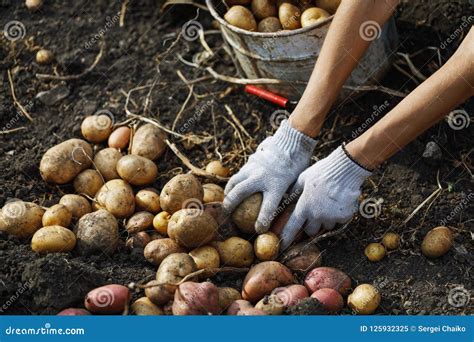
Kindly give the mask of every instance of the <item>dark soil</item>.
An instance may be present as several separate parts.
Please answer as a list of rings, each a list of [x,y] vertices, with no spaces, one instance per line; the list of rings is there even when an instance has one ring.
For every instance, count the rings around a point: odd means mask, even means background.
[[[38,168],[41,157],[48,148],[69,138],[80,137],[80,123],[84,117],[102,109],[113,112],[116,122],[125,120],[125,94],[132,88],[157,82],[150,96],[151,102],[145,112],[144,105],[148,90],[134,92],[129,108],[134,112],[157,118],[169,128],[188,93],[188,88],[176,74],[179,69],[189,81],[204,76],[206,72],[183,64],[177,54],[189,61],[202,49],[199,43],[182,39],[169,50],[184,23],[195,16],[195,9],[179,5],[160,14],[156,1],[130,1],[123,28],[118,25],[119,1],[50,1],[37,13],[28,12],[21,1],[0,1],[0,26],[17,19],[27,28],[25,37],[13,43],[0,35],[0,66],[2,82],[0,93],[0,132],[21,127],[26,129],[9,134],[0,134],[0,205],[13,198],[36,202],[44,206],[56,203],[63,194],[73,192],[72,186],[49,186],[41,179]],[[450,290],[461,287],[472,291],[473,241],[472,166],[470,156],[472,152],[473,125],[461,130],[452,130],[444,120],[433,127],[376,171],[364,188],[363,197],[383,199],[380,215],[371,219],[357,218],[348,233],[319,243],[324,253],[323,264],[341,269],[352,278],[354,286],[361,283],[373,283],[380,289],[383,299],[377,314],[474,314],[471,301],[464,305],[451,305],[448,301]],[[54,314],[67,307],[82,306],[84,295],[93,288],[108,283],[128,284],[152,278],[156,269],[145,261],[141,250],[130,251],[123,247],[110,257],[104,255],[84,257],[75,253],[40,256],[31,251],[29,243],[0,233],[0,312],[8,314]],[[190,102],[176,128],[179,133],[214,134],[216,139],[195,147],[178,145],[196,165],[202,166],[222,153],[234,172],[245,162],[242,154],[230,153],[241,148],[238,137],[224,118],[228,118],[223,104],[228,104],[255,140],[251,148],[273,131],[269,116],[278,108],[243,93],[242,88],[208,80],[195,84],[194,92],[203,96]],[[400,44],[398,51],[406,53],[420,52],[412,60],[424,75],[431,75],[439,67],[437,52],[426,47],[438,47],[443,63],[454,52],[467,29],[463,23],[474,10],[467,1],[438,1],[403,2],[396,15]],[[370,93],[339,106],[329,116],[321,136],[324,147],[317,150],[316,157],[323,157],[343,141],[351,139],[353,130],[363,124],[376,106],[388,102],[387,110],[399,102],[400,98],[377,92]],[[441,258],[430,260],[421,255],[420,245],[425,233],[448,218],[447,223],[455,233],[455,246]],[[388,230],[401,234],[402,245],[378,263],[370,263],[362,253],[367,243],[379,241]],[[106,42],[104,56],[93,71],[80,79],[66,82],[38,80],[35,73],[79,74],[91,65],[100,48],[100,37]],[[209,35],[206,40],[217,53],[213,67],[221,73],[235,76],[235,68],[223,50],[221,35]],[[160,175],[154,186],[159,189],[173,175],[186,169],[169,150],[158,163]],[[383,80],[381,85],[404,92],[414,89],[417,84],[393,67]],[[35,98],[36,94],[59,86],[66,87],[69,95],[53,105],[47,106]],[[13,103],[7,76],[7,69],[12,71],[17,97],[35,120],[30,122],[24,118]],[[53,66],[40,66],[33,60],[38,47],[46,47],[55,52],[56,62]],[[436,141],[441,150],[441,159],[435,160],[421,157],[428,141]],[[443,189],[433,201],[423,206],[406,225],[402,223],[420,204],[437,189],[437,177]],[[239,275],[219,275],[213,279],[216,283],[239,287],[243,277]],[[307,303],[289,311],[293,314],[321,314],[317,306]],[[211,29],[211,16],[200,10],[199,19],[205,29]],[[474,104],[472,100],[461,107],[469,113],[473,112]],[[455,35],[449,44],[445,40]]]

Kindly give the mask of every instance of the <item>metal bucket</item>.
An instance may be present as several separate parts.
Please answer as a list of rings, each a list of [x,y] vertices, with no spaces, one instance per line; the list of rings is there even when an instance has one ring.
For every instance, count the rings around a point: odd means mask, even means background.
[[[263,86],[267,89],[295,100],[299,99],[302,95],[320,52],[331,21],[332,17],[316,25],[289,31],[282,31],[273,33],[251,32],[236,27],[229,24],[222,18],[227,8],[221,0],[205,0],[212,16],[219,21],[223,37],[234,53],[234,62],[241,76],[251,79],[260,78],[269,78],[282,80],[283,84],[271,84]],[[393,18],[383,27],[379,38],[373,41],[357,67],[352,73],[345,85],[352,87],[374,85],[382,78],[390,66],[395,44],[398,40]],[[355,92],[351,90],[344,89],[341,95],[342,99]]]

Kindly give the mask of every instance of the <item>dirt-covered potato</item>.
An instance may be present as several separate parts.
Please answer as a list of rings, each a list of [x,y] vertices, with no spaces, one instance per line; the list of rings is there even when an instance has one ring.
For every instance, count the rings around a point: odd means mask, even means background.
[[[282,30],[282,27],[280,21],[277,17],[267,17],[259,22],[258,27],[258,31],[261,32],[276,32]]]
[[[139,248],[145,248],[147,244],[151,241],[151,238],[149,234],[143,231],[132,235],[132,236],[128,237],[126,241],[126,247],[130,249]]]
[[[133,155],[137,155],[146,158],[150,160],[156,160],[162,155],[165,150],[166,146],[165,140],[166,136],[164,132],[153,124],[145,124],[139,128],[135,133],[132,140],[132,145],[130,153]]]
[[[76,242],[76,238],[73,232],[66,228],[58,225],[44,227],[35,232],[32,238],[31,247],[33,251],[41,254],[48,253],[62,252],[66,253],[74,249]]]
[[[0,230],[6,232],[19,238],[27,238],[32,236],[38,229],[42,227],[42,218],[44,213],[44,209],[34,203],[28,202],[24,202],[20,200],[14,200],[6,203],[0,212]]]
[[[126,155],[121,158],[117,163],[116,167],[118,173],[122,179],[126,180],[130,184],[139,186],[148,184],[153,183],[156,178],[158,174],[158,170],[156,164],[150,160],[146,158],[136,155]]]
[[[122,150],[127,148],[129,144],[131,135],[131,129],[125,125],[114,130],[110,135],[108,139],[108,146],[115,149]]]
[[[179,282],[186,276],[193,272],[197,271],[197,267],[192,257],[186,253],[174,253],[169,255],[161,262],[156,274],[156,280],[161,284],[175,284]]]
[[[275,288],[272,292],[272,294],[277,295],[285,306],[287,307],[295,305],[302,300],[308,297],[309,295],[308,291],[305,286],[297,284],[293,284],[285,287],[281,287]]]
[[[79,195],[71,194],[66,194],[60,199],[59,203],[65,206],[71,213],[73,219],[78,219],[92,211],[91,205],[88,200],[84,197]]]
[[[78,174],[74,180],[73,185],[76,192],[80,194],[84,194],[90,197],[94,197],[98,190],[105,184],[100,174],[97,170],[87,169]]]
[[[70,182],[82,171],[90,167],[92,163],[93,153],[91,145],[85,141],[80,139],[69,139],[47,150],[43,156],[40,163],[40,172],[42,177],[46,182],[56,184],[65,184]]]
[[[194,248],[202,246],[213,240],[218,228],[217,224],[213,217],[202,210],[198,209],[181,209],[173,214],[170,219],[167,230],[168,236],[176,241],[180,245],[189,248]]]
[[[106,181],[114,179],[119,179],[120,177],[116,169],[117,163],[122,157],[122,153],[118,150],[114,148],[106,148],[97,152],[94,158],[94,166],[100,173]]]
[[[146,297],[141,297],[136,300],[131,306],[131,310],[133,314],[140,316],[165,315],[164,314],[163,310],[152,302]]]
[[[227,315],[237,315],[241,310],[249,308],[253,308],[253,306],[249,301],[240,299],[238,299],[233,302],[232,302],[227,311]]]
[[[347,303],[349,307],[353,309],[355,313],[363,315],[368,315],[374,313],[377,308],[380,304],[381,300],[381,295],[377,288],[369,284],[361,284],[355,288],[353,292],[349,295]]]
[[[194,260],[196,264],[198,269],[213,268],[218,268],[220,264],[220,259],[218,251],[214,247],[210,246],[203,246],[192,250],[189,254]]]
[[[264,311],[253,307],[249,307],[247,308],[243,308],[239,311],[237,313],[238,316],[263,316],[267,315]]]
[[[151,263],[158,266],[167,256],[176,253],[183,253],[187,251],[184,248],[178,245],[174,240],[167,238],[162,238],[164,239],[159,239],[149,242],[146,246],[144,250],[144,255],[146,260]]]
[[[81,132],[84,138],[90,142],[95,143],[100,143],[107,140],[112,132],[113,126],[113,122],[110,116],[103,114],[99,114],[86,117],[83,121],[81,125]]]
[[[336,11],[341,2],[341,0],[315,0],[315,5],[318,7],[323,9],[331,14],[334,14]]]
[[[257,24],[255,19],[251,11],[245,7],[240,5],[235,5],[237,6],[233,6],[225,13],[224,18],[229,24],[245,30],[252,31],[257,31]]]
[[[219,287],[218,289],[219,307],[221,312],[223,312],[229,308],[231,304],[238,300],[241,300],[241,295],[239,291],[234,288],[230,287]]]
[[[440,226],[433,229],[428,232],[424,238],[422,242],[421,247],[422,253],[426,256],[430,258],[436,258],[441,256],[445,254],[449,251],[453,244],[453,236],[452,232],[449,228],[444,226]]]
[[[84,215],[78,222],[74,232],[75,232],[77,240],[77,250],[84,255],[88,255],[98,253],[104,253],[111,254],[116,250],[119,240],[118,223],[114,216],[106,210],[98,210],[98,211]]]
[[[233,236],[237,236],[240,233],[236,226],[233,224],[231,218],[228,213],[223,206],[223,202],[210,202],[204,204],[204,211],[213,217],[216,221],[218,225],[218,231],[214,239],[214,240],[219,241],[223,241]]]
[[[304,283],[307,289],[312,293],[322,288],[331,288],[338,291],[342,295],[346,295],[351,287],[351,281],[349,277],[343,272],[337,269],[330,267],[319,267],[310,271],[307,275],[305,279]]]
[[[250,266],[253,262],[254,258],[254,253],[252,244],[246,240],[239,237],[232,237],[222,242],[215,242],[214,244],[219,254],[221,262],[224,265],[234,267],[246,267]]]
[[[310,243],[306,242],[301,242],[291,247],[284,252],[281,262],[284,264],[294,272],[304,273],[308,272],[314,268],[320,266],[322,262],[322,257],[321,253],[315,244]]]
[[[67,207],[61,204],[57,204],[52,206],[45,211],[42,219],[42,223],[44,227],[49,226],[53,226],[57,225],[60,226],[67,227],[71,224],[72,218],[72,214]]]
[[[217,202],[222,202],[224,199],[224,189],[218,185],[216,184],[209,183],[203,185],[203,192],[204,190],[203,201],[204,203]]]
[[[312,7],[307,9],[302,13],[301,18],[301,26],[304,27],[315,25],[322,22],[327,18],[329,17],[329,13],[324,10],[320,8],[314,7]]]
[[[127,287],[116,284],[110,284],[91,290],[86,296],[84,303],[84,305],[90,312],[98,314],[121,314],[128,305],[131,295]]]
[[[278,255],[279,251],[279,238],[275,234],[271,232],[267,232],[260,235],[255,239],[254,244],[254,248],[255,254],[260,261],[268,261],[276,259]]]
[[[132,189],[130,185],[121,179],[113,179],[103,185],[96,195],[94,205],[93,204],[94,209],[106,209],[116,217],[119,218],[126,218],[132,215],[135,210],[135,197]]]
[[[397,249],[400,245],[400,237],[398,234],[391,232],[389,232],[385,234],[382,240],[382,244],[384,245],[386,249],[391,250]]]
[[[155,215],[159,213],[161,209],[160,202],[159,194],[157,190],[153,188],[147,188],[145,189],[139,190],[135,196],[136,210],[147,211]]]
[[[337,291],[331,288],[323,288],[314,292],[310,297],[317,299],[322,305],[326,310],[333,312],[339,312],[344,307],[344,302],[341,294]]]
[[[274,0],[252,0],[251,7],[251,9],[255,17],[259,20],[261,20],[268,17],[274,17],[276,16],[278,11],[277,12],[276,1]]]
[[[279,8],[278,14],[280,22],[284,30],[293,30],[297,29],[301,27],[300,19],[301,15],[301,11],[298,7],[292,4],[288,3],[282,3]]]
[[[209,282],[197,283],[192,281],[181,283],[175,293],[172,309],[173,315],[216,315],[220,313],[219,303],[218,288],[213,284]]]
[[[268,315],[282,315],[286,308],[286,307],[281,299],[275,294],[271,294],[263,297],[255,306],[255,308],[263,311]]]
[[[151,229],[153,224],[154,215],[148,212],[144,211],[140,212],[137,212],[130,217],[127,221],[125,227],[128,233],[132,234],[140,232]]]
[[[371,243],[365,247],[364,253],[369,260],[373,262],[375,262],[379,261],[385,257],[386,253],[385,247],[382,244],[378,243]]]
[[[259,214],[263,198],[262,193],[257,193],[252,195],[240,203],[237,207],[232,214],[232,220],[242,232],[249,234],[255,234],[255,224]]]
[[[160,195],[160,204],[162,209],[168,213],[172,214],[181,209],[195,207],[202,205],[203,197],[203,188],[199,180],[194,176],[190,174],[185,174],[183,175],[177,175],[167,182],[163,188]]]
[[[222,177],[226,177],[228,176],[230,172],[229,168],[223,166],[221,162],[219,160],[215,160],[208,163],[205,168],[206,172],[210,173],[210,174]]]
[[[172,285],[161,284],[158,280],[152,280],[146,284],[145,293],[146,297],[150,299],[150,301],[159,306],[161,306],[167,303],[173,299],[175,290],[176,290],[176,286]]]
[[[171,216],[168,212],[164,211],[160,213],[159,213],[154,217],[153,224],[154,229],[159,233],[163,235],[168,235],[168,226]]]
[[[257,302],[265,296],[271,293],[276,288],[296,283],[292,273],[287,267],[280,263],[275,261],[264,261],[252,267],[246,276],[243,282],[242,293],[242,298],[253,303]]]

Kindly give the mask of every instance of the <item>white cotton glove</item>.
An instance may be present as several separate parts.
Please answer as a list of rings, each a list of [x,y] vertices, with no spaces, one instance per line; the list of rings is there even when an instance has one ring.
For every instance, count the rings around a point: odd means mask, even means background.
[[[293,187],[291,193],[301,194],[298,200],[294,210],[282,232],[281,250],[286,249],[293,241],[298,232],[302,229],[310,236],[316,235],[322,226],[329,231],[338,223],[347,223],[358,209],[358,199],[361,193],[361,185],[372,173],[358,165],[347,155],[341,145],[327,157],[317,162],[302,173]]]
[[[263,193],[263,200],[259,215],[255,226],[257,233],[262,233],[268,230],[271,222],[283,196],[289,188],[295,181],[301,172],[309,166],[311,157],[315,147],[316,141],[290,126],[285,119],[274,135],[265,139],[258,147],[256,151],[238,173],[230,179],[225,189],[224,208],[231,213],[243,200],[252,195],[259,192]]]

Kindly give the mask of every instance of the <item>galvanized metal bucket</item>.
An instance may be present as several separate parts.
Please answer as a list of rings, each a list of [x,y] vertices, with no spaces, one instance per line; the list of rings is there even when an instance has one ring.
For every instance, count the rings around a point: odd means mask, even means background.
[[[205,0],[212,16],[219,22],[223,37],[234,53],[234,61],[241,76],[252,79],[261,78],[269,78],[282,80],[283,84],[273,84],[263,86],[267,89],[295,100],[300,98],[313,69],[329,27],[332,17],[316,25],[289,31],[282,31],[273,33],[251,32],[236,27],[229,24],[222,18],[227,8],[221,0]],[[398,40],[393,18],[382,29],[380,37],[372,41],[371,45],[357,67],[345,84],[351,87],[374,85],[381,79],[391,64],[394,48]],[[341,95],[341,99],[351,95],[354,91],[344,89]]]

